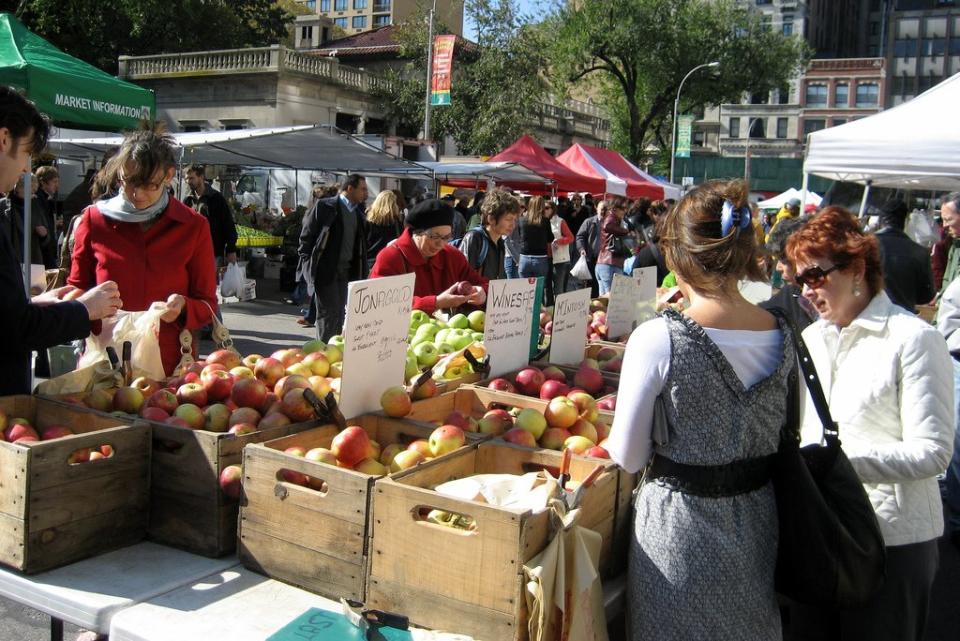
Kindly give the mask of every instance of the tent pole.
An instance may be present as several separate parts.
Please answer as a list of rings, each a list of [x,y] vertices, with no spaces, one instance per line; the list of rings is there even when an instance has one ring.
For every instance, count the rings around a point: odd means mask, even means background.
[[[23,244],[22,255],[23,264],[22,265],[25,290],[28,300],[31,298],[31,274],[32,258],[31,254],[32,244],[32,185],[31,187],[32,175],[30,172],[25,172],[22,177],[24,196],[24,208],[23,219],[22,240]]]
[[[871,189],[872,181],[866,180],[858,215],[862,223],[864,218],[869,195]]]
[[[802,178],[801,199],[802,211],[805,211],[806,207],[808,190],[809,175],[807,172],[803,172]]]

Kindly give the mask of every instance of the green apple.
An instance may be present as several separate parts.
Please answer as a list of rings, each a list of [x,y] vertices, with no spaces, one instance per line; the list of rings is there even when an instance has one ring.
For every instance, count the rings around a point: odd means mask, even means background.
[[[425,322],[429,320],[429,316],[425,312],[421,310],[414,310],[411,312],[410,323],[410,328],[417,328]]]
[[[422,325],[417,329],[417,333],[422,333],[431,337],[431,338],[436,335],[440,328],[436,323],[429,322]]]
[[[471,333],[467,332],[462,332],[455,337],[453,341],[454,347],[458,350],[464,349],[474,341]]]
[[[449,343],[444,342],[436,345],[439,354],[443,355],[455,352],[456,348]]]
[[[409,340],[409,344],[413,347],[425,342],[433,342],[431,338],[428,336],[420,334],[416,334]]]
[[[482,342],[484,338],[484,337],[483,333],[479,332],[473,332],[471,335],[474,341],[477,342]]]
[[[407,356],[405,361],[404,378],[407,382],[410,380],[418,374],[419,374],[420,370],[417,357],[411,354]]]
[[[466,316],[463,314],[458,313],[448,320],[448,324],[450,327],[458,329],[465,329],[469,326],[469,322]]]
[[[482,310],[475,310],[469,314],[468,318],[469,327],[475,332],[484,332],[485,314]]]
[[[304,355],[316,352],[322,352],[326,350],[327,345],[322,341],[318,339],[314,339],[305,343],[302,348]]]
[[[443,378],[449,380],[460,378],[466,375],[463,367],[459,366],[455,366],[446,369],[444,373]]]
[[[439,354],[436,346],[430,342],[422,342],[414,347],[414,352],[417,357],[419,367],[433,366],[439,358]]]
[[[342,353],[344,346],[344,337],[341,335],[333,335],[328,342],[328,346],[332,345],[338,347]]]
[[[448,338],[452,330],[448,328],[442,328],[435,334],[434,339],[434,343],[439,344],[444,342],[448,342]]]

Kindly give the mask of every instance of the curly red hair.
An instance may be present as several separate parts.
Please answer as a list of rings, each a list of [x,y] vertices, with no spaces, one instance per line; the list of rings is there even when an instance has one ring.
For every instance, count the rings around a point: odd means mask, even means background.
[[[872,297],[884,288],[884,279],[879,244],[874,236],[863,232],[856,217],[849,211],[841,207],[828,206],[812,217],[810,221],[788,239],[786,246],[787,257],[795,265],[800,259],[809,262],[825,258],[844,269],[864,267],[864,279]]]

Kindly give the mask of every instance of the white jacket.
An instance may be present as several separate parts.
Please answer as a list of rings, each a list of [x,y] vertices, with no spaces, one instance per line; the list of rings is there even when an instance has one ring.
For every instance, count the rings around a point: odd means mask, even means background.
[[[954,419],[953,364],[942,335],[933,327],[892,302],[882,291],[848,327],[842,329],[821,319],[808,327],[803,333],[824,390],[844,450],[861,480],[875,509],[886,545],[892,546],[923,542],[939,537],[943,530],[942,506],[936,476],[945,470],[952,454]],[[802,438],[804,444],[820,441],[821,425],[808,393],[803,411]]]

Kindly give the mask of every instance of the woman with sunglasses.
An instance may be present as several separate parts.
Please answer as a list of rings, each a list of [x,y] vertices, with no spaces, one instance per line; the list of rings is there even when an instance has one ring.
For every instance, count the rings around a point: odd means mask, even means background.
[[[878,595],[864,607],[835,613],[805,608],[790,618],[798,625],[796,638],[889,641],[914,641],[923,637],[932,585],[938,564],[937,538],[943,533],[943,515],[936,477],[946,469],[953,447],[953,367],[944,339],[932,326],[892,302],[885,292],[879,246],[875,237],[862,232],[855,217],[840,207],[826,207],[788,240],[785,251],[796,271],[795,280],[821,317],[802,333],[819,375],[846,454],[862,481],[875,510],[887,548],[886,582]],[[817,415],[808,395],[804,409],[803,442],[820,441],[821,435]]]
[[[100,186],[119,185],[118,195],[97,201],[83,212],[74,232],[72,260],[68,284],[86,290],[106,281],[114,281],[118,284],[125,311],[144,311],[157,301],[165,306],[159,337],[160,351],[165,372],[170,376],[181,359],[180,333],[183,329],[198,330],[211,322],[212,311],[216,309],[216,272],[209,224],[204,217],[169,195],[168,188],[176,173],[175,140],[160,129],[142,129],[127,134],[119,150],[102,168],[96,179]],[[198,341],[193,341],[194,357]]]
[[[371,278],[412,273],[416,274],[413,308],[431,314],[438,309],[448,309],[465,305],[482,306],[486,300],[487,280],[470,267],[464,254],[455,246],[449,243],[452,239],[454,210],[450,205],[437,199],[429,199],[417,204],[406,216],[406,227],[399,237],[381,250],[370,273]],[[464,281],[471,285],[469,293],[461,292],[457,286]]]
[[[741,296],[738,285],[742,279],[762,280],[745,181],[711,181],[692,190],[667,214],[659,228],[661,250],[689,305],[683,316],[672,309],[634,329],[626,347],[615,419],[606,447],[612,459],[631,473],[646,468],[644,480],[635,497],[635,520],[628,571],[631,641],[691,639],[771,641],[781,639],[781,625],[774,583],[777,537],[776,503],[764,457],[776,452],[786,412],[788,376],[796,361],[785,325]]]

